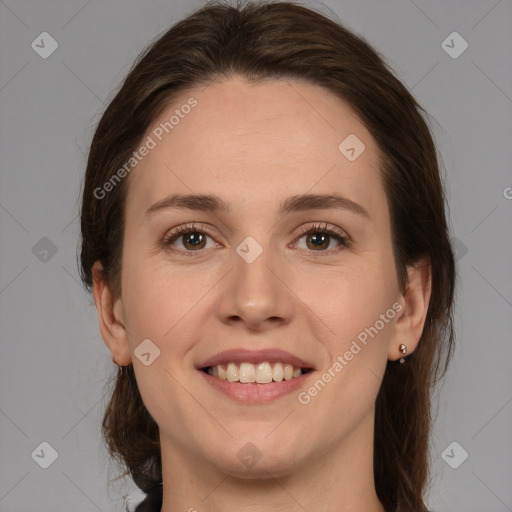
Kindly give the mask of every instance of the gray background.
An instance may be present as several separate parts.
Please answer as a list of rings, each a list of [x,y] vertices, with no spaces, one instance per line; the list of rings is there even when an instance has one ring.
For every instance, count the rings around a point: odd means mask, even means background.
[[[114,370],[109,353],[100,336],[92,300],[82,289],[77,274],[78,198],[90,140],[105,104],[141,49],[164,29],[200,5],[200,1],[0,0],[1,63],[0,88],[1,124],[0,263],[1,350],[0,363],[0,511],[124,511],[122,495],[128,493],[136,503],[141,497],[127,479],[108,486],[108,478],[117,476],[116,467],[109,460],[100,437],[100,424],[108,390],[105,383]],[[433,484],[428,506],[435,512],[512,511],[512,388],[511,384],[512,280],[512,172],[512,2],[508,0],[455,1],[407,0],[381,1],[333,0],[322,3],[304,2],[328,14],[331,10],[352,29],[361,34],[380,51],[434,119],[432,126],[446,170],[451,219],[458,252],[459,277],[457,321],[458,343],[453,363],[439,395],[439,410],[432,439]],[[58,42],[58,50],[43,60],[30,45],[45,30]],[[441,45],[451,32],[457,31],[470,45],[457,59],[449,55]],[[59,453],[57,458],[47,470],[38,465],[51,454],[38,446],[45,441]],[[461,462],[464,449],[470,456],[456,469],[449,467]],[[447,41],[458,51],[461,40]]]

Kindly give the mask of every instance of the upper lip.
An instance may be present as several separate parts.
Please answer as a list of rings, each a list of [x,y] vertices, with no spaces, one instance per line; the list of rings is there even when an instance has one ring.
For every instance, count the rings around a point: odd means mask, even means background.
[[[227,350],[216,354],[203,361],[198,365],[198,369],[210,367],[220,364],[224,364],[232,362],[239,364],[245,362],[254,364],[258,364],[264,362],[279,362],[292,365],[297,368],[310,369],[314,369],[311,363],[303,360],[296,356],[284,350],[272,348],[263,350],[235,349]]]

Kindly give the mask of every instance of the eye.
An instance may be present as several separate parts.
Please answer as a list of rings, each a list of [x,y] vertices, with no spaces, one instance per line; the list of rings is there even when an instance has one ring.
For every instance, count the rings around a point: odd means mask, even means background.
[[[322,224],[317,224],[301,229],[301,235],[299,239],[306,238],[306,249],[317,252],[329,253],[340,250],[340,247],[350,247],[350,238],[343,231],[338,228],[328,228],[326,223]],[[205,230],[202,224],[188,224],[177,227],[164,237],[162,243],[163,247],[174,246],[177,241],[181,241],[181,247],[177,247],[176,250],[188,256],[193,256],[201,250],[210,248],[213,246],[207,247],[207,239],[212,238]],[[333,239],[338,243],[338,247],[334,248],[330,247]],[[213,247],[218,247],[219,243],[214,243]],[[293,246],[298,245],[297,241]]]
[[[305,238],[306,240],[306,248],[318,252],[326,252],[330,253],[339,249],[340,246],[345,247],[349,247],[349,237],[342,231],[337,228],[327,228],[327,223],[322,224],[316,224],[309,227],[303,228],[300,239]],[[338,242],[338,248],[330,248],[332,238]]]
[[[176,248],[182,252],[197,252],[203,249],[206,249],[207,238],[211,238],[204,230],[204,229],[201,225],[193,224],[186,225],[180,226],[166,235],[162,242],[165,247],[174,245],[176,241],[181,240],[181,247]]]

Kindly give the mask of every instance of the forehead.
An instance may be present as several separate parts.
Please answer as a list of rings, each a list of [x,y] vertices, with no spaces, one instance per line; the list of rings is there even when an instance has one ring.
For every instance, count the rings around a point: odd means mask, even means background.
[[[369,205],[381,199],[383,192],[378,173],[378,147],[369,132],[348,104],[321,87],[304,82],[282,80],[251,84],[241,78],[232,78],[184,91],[175,98],[150,125],[144,138],[152,147],[137,165],[129,178],[128,207],[147,208],[167,194],[178,192],[183,193],[212,194],[230,198],[229,203],[260,204],[280,204],[282,198],[293,194],[338,192],[356,201],[363,201]]]

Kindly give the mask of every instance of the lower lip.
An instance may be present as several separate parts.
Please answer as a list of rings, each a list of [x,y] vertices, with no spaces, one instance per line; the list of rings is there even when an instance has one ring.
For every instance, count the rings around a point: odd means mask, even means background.
[[[279,382],[273,382],[265,384],[232,382],[214,377],[203,371],[199,370],[206,380],[206,382],[229,397],[243,403],[262,403],[272,401],[294,392],[304,385],[306,380],[314,372],[310,371],[296,378],[289,380],[283,380]]]

